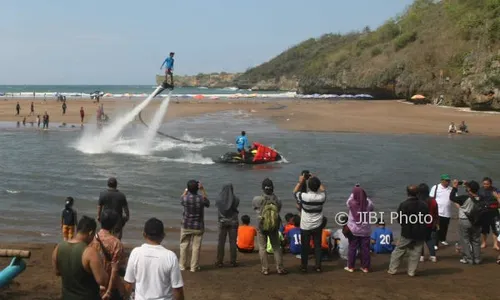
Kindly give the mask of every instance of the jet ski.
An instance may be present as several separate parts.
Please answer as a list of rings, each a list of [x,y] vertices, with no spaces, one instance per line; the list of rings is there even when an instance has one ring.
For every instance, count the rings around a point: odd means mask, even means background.
[[[95,91],[91,93],[90,94],[90,98],[93,99],[97,99],[103,97],[105,93],[101,91]]]
[[[272,162],[276,162],[282,160],[281,156],[276,150],[272,148],[256,142],[254,142],[249,152],[245,152],[245,158],[243,159],[240,153],[236,152],[228,152],[220,156],[216,161],[219,163],[223,163],[252,164],[263,164]]]

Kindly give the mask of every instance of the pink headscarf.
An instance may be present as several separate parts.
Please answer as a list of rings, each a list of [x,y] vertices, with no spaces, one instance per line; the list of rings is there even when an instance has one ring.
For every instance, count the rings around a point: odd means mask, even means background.
[[[368,211],[368,202],[366,192],[360,187],[355,187],[352,191],[353,198],[352,199],[349,203],[349,208],[353,217],[354,218],[356,223],[358,223],[362,221],[362,214],[359,212],[364,212]]]

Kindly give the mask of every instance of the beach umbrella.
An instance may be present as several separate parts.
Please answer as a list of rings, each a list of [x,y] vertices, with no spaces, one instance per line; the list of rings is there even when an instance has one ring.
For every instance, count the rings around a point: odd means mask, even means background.
[[[426,97],[420,94],[419,94],[412,96],[411,99],[414,100],[421,100],[426,98]]]
[[[197,95],[196,95],[192,98],[199,100],[203,99],[204,97],[204,95],[199,94]]]

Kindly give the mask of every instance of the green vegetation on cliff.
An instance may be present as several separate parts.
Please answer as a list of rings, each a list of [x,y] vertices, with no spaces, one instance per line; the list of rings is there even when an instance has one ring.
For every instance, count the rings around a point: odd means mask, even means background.
[[[284,89],[283,82],[292,87],[291,81],[295,83],[298,91],[304,93],[369,92],[379,97],[407,97],[417,92],[426,94],[433,98],[443,95],[446,103],[458,105],[468,105],[475,101],[481,101],[482,94],[494,89],[498,101],[498,88],[500,81],[500,0],[416,0],[403,14],[387,21],[377,29],[373,31],[366,27],[362,31],[345,34],[326,34],[318,38],[311,38],[289,49],[271,60],[244,73],[236,79],[237,85],[244,88]]]

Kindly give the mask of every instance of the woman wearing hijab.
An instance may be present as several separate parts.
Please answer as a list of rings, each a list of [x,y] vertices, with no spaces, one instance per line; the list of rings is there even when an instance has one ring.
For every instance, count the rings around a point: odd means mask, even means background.
[[[231,183],[223,186],[218,199],[216,202],[216,206],[218,209],[218,221],[219,233],[216,265],[219,267],[223,267],[224,249],[227,235],[229,236],[230,256],[230,262],[233,267],[236,267],[237,247],[238,217],[239,198],[234,195],[233,186]]]
[[[348,259],[348,263],[344,270],[353,273],[358,249],[360,250],[361,264],[361,271],[365,273],[369,273],[370,263],[370,243],[371,225],[370,227],[368,212],[370,212],[374,209],[372,201],[367,196],[365,190],[358,185],[356,185],[347,201],[347,205],[349,209],[349,216],[347,226],[352,234],[351,238],[349,240]]]

